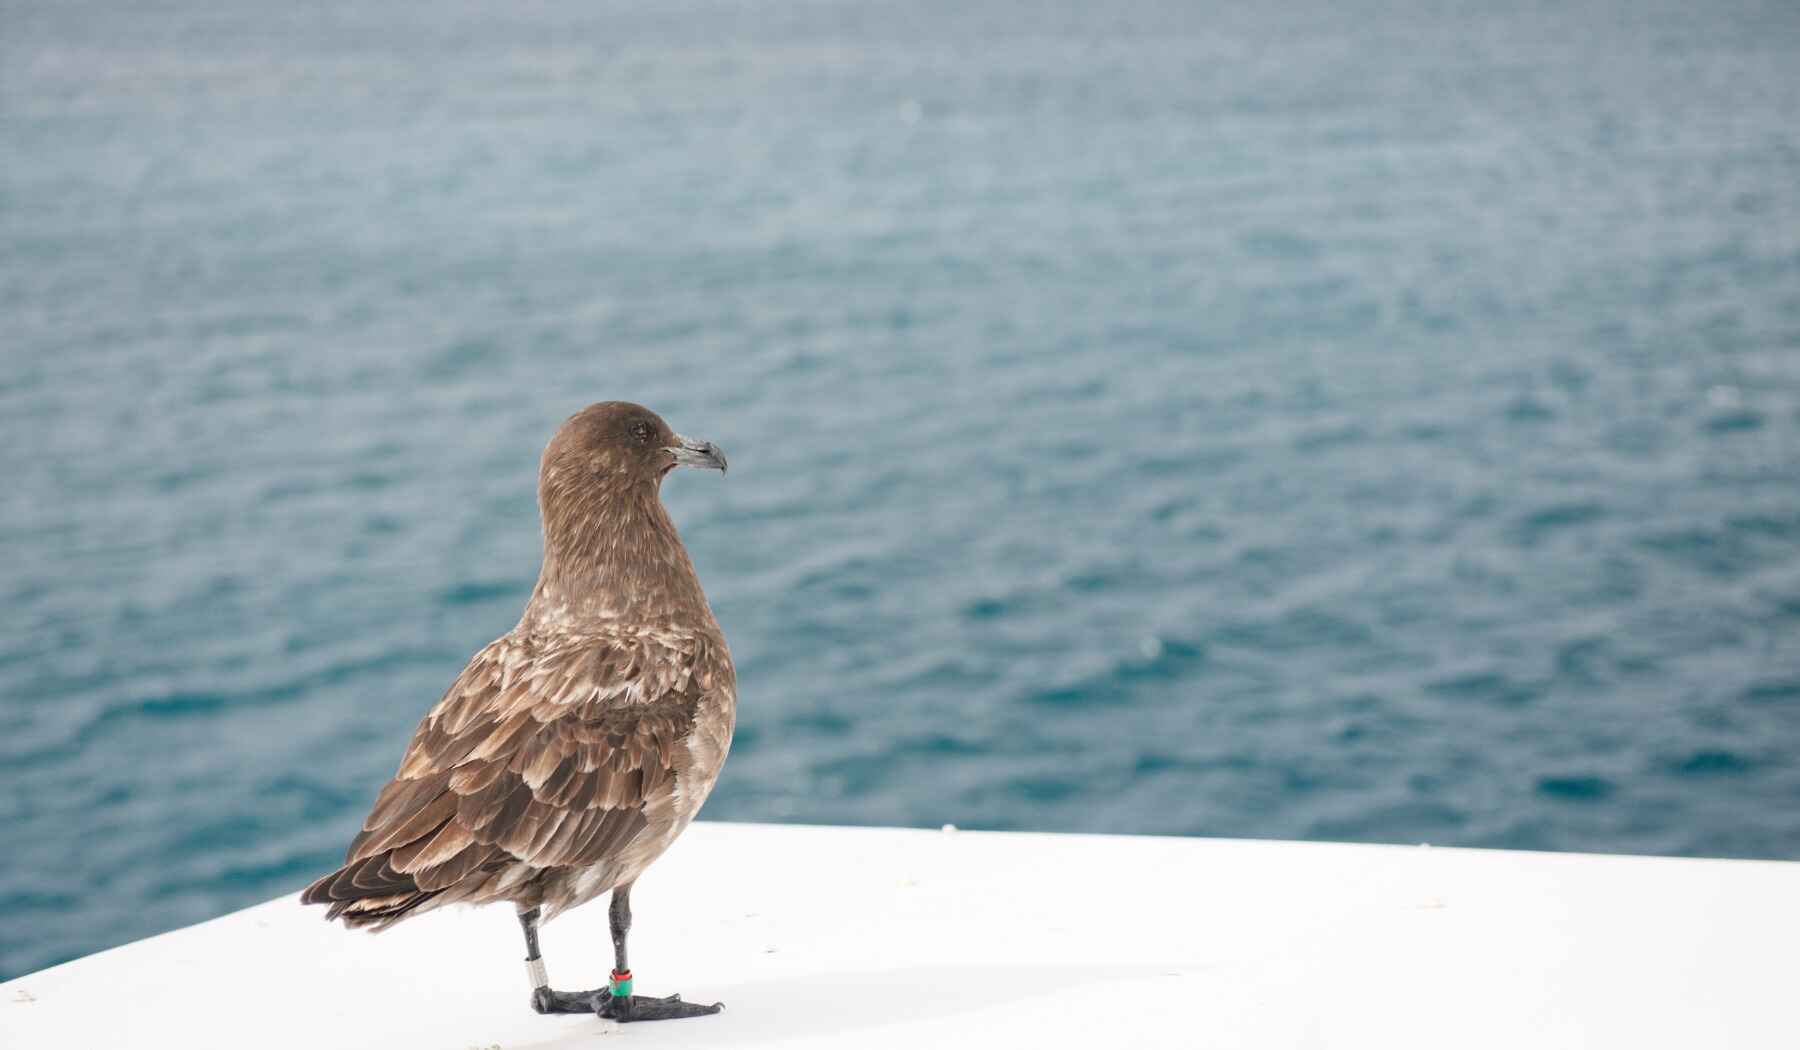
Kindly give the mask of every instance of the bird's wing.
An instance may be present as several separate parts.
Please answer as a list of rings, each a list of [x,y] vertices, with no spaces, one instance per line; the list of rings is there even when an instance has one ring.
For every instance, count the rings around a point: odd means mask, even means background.
[[[307,903],[332,903],[332,914],[362,911],[375,921],[420,893],[439,894],[478,872],[522,863],[533,868],[584,867],[613,856],[646,826],[645,804],[677,775],[677,752],[693,729],[701,683],[692,676],[692,653],[592,640],[547,653],[526,651],[504,638],[479,653],[418,729],[394,779],[382,790],[339,871],[314,883],[302,897]]]

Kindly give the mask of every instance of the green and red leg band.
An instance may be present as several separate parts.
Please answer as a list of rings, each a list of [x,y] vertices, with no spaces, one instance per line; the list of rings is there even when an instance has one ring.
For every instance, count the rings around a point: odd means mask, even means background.
[[[633,983],[633,976],[630,970],[622,971],[615,970],[610,973],[609,992],[613,998],[627,998],[632,995]]]

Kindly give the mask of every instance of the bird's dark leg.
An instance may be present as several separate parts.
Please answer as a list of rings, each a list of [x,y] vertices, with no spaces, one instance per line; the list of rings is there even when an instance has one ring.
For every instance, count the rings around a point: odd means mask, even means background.
[[[629,902],[630,884],[614,889],[609,904],[609,925],[615,953],[615,973],[630,974],[627,952],[627,941],[632,919]]]
[[[627,957],[627,938],[631,923],[629,899],[631,883],[613,889],[609,910],[610,929],[615,951],[615,965],[606,995],[594,997],[591,1008],[600,1016],[623,1022],[629,1022],[696,1017],[720,1012],[724,1007],[717,1003],[709,1005],[683,1002],[678,994],[662,998],[653,998],[632,994],[633,980]]]
[[[582,992],[559,992],[549,988],[547,973],[539,948],[538,929],[540,910],[535,907],[520,910],[518,915],[527,946],[526,967],[532,986],[532,1006],[535,1011],[542,1014],[563,1013],[588,1013],[596,1010],[596,998],[609,996],[609,989],[603,988]]]

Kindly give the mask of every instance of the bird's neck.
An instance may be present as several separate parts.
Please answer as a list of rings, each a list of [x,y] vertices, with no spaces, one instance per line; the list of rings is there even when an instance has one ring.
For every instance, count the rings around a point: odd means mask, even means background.
[[[596,486],[574,500],[544,499],[545,556],[540,576],[519,627],[528,631],[566,632],[625,620],[635,625],[674,630],[703,629],[714,622],[693,566],[654,484],[615,487]]]

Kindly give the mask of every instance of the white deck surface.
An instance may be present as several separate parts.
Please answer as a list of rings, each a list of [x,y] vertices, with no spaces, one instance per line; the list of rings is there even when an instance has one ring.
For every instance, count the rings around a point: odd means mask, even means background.
[[[624,1026],[590,1017],[540,1017],[530,1012],[519,931],[508,907],[433,912],[379,936],[347,932],[288,898],[0,984],[0,1048],[153,1048],[469,1050],[615,1046],[906,1048],[1215,1047],[1800,1048],[1800,864],[1216,840],[698,824],[645,877],[634,894],[632,961],[639,991],[728,1004],[717,1017]],[[611,960],[604,902],[595,902],[547,926],[543,946],[554,986],[566,989],[603,984]]]

